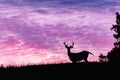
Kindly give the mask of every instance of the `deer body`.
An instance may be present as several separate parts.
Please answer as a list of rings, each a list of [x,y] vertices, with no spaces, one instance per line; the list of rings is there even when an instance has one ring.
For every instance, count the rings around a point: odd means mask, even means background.
[[[87,62],[89,61],[87,59],[89,54],[90,54],[94,55],[92,53],[88,51],[84,51],[76,53],[72,53],[70,49],[73,48],[74,43],[70,46],[69,46],[64,42],[65,47],[67,48],[67,52],[70,60],[74,63],[77,63],[75,62],[83,60]]]

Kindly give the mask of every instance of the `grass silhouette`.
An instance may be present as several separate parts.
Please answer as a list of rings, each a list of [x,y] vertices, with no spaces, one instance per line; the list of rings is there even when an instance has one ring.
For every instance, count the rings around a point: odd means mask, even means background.
[[[13,66],[5,67],[7,68],[1,67],[0,70],[0,75],[1,80],[32,80],[30,79],[34,80],[49,79],[63,79],[67,78],[67,79],[71,78],[75,80],[75,79],[82,80],[95,79],[93,80],[102,79],[104,80],[110,78],[112,79],[113,77],[114,80],[117,79],[117,75],[119,75],[119,73],[116,73],[120,71],[119,68],[120,70],[120,66],[119,64],[105,63],[92,62],[86,63],[82,62],[80,63],[75,63],[77,64],[69,63],[53,64],[37,65],[30,65],[18,67]]]

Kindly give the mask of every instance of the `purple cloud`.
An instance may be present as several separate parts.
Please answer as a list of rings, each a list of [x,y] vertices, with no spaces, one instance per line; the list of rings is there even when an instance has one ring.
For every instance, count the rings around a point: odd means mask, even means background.
[[[36,63],[40,62],[39,61],[39,60],[46,63],[50,61],[52,62],[56,62],[64,60],[69,61],[67,55],[66,50],[64,47],[63,43],[64,41],[69,42],[75,41],[75,46],[73,50],[71,51],[75,51],[75,52],[84,50],[88,50],[92,52],[97,56],[101,53],[102,53],[106,54],[113,46],[113,44],[114,40],[112,36],[113,34],[111,30],[110,32],[110,29],[115,22],[115,18],[114,11],[119,10],[118,8],[120,7],[118,2],[116,1],[110,1],[104,0],[100,1],[94,0],[74,0],[76,1],[70,0],[51,0],[53,1],[47,0],[18,0],[20,1],[14,0],[8,0],[4,1],[0,1],[0,15],[1,13],[0,20],[0,42],[1,46],[0,52],[2,53],[1,55],[0,62],[4,64],[12,63],[17,64],[15,63],[19,60],[19,64],[26,61],[26,58],[29,58],[30,63],[35,58]],[[97,60],[97,58],[91,56],[89,60]],[[10,57],[10,59],[5,59],[6,56]],[[41,57],[36,57],[35,55],[39,55]],[[14,61],[13,57],[17,57]],[[25,59],[22,62],[21,58]],[[45,51],[44,53],[42,52]],[[27,61],[26,64],[28,63]]]

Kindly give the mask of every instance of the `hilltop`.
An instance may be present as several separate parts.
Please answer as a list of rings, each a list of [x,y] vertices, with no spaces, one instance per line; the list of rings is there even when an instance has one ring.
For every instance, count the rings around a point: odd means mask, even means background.
[[[4,80],[8,79],[9,80],[28,80],[33,79],[31,80],[49,79],[53,79],[57,80],[58,79],[62,79],[67,78],[67,79],[71,78],[75,80],[76,79],[84,80],[89,79],[93,79],[95,80],[100,79],[104,79],[102,80],[110,78],[112,79],[112,78],[114,79],[118,77],[118,73],[116,72],[119,72],[120,66],[119,64],[105,63],[100,63],[94,62],[92,63],[79,63],[75,64],[69,63],[54,64],[38,65],[31,65],[18,67],[14,67],[10,66],[12,67],[2,68],[1,66],[0,71],[1,76],[0,78],[2,78]]]

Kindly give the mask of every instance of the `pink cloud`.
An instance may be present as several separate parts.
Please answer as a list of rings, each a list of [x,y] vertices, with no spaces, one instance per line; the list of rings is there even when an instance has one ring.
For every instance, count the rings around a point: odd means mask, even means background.
[[[89,11],[84,10],[80,10],[78,9],[74,10],[73,9],[71,13],[66,12],[62,12],[62,10],[64,11],[68,10],[68,6],[63,10],[62,8],[60,13],[55,11],[57,9],[49,7],[51,8],[41,7],[43,8],[38,11],[42,10],[47,12],[45,14],[41,13],[37,11],[36,11],[39,7],[34,9],[28,6],[24,6],[18,7],[20,6],[6,5],[2,5],[2,8],[0,8],[0,14],[3,16],[0,16],[0,45],[1,43],[0,50],[1,55],[0,59],[0,63],[5,65],[12,64],[16,65],[14,64],[20,65],[18,64],[38,63],[54,63],[61,62],[66,61],[64,62],[69,62],[67,55],[66,49],[64,47],[63,42],[66,41],[75,42],[75,46],[73,50],[71,51],[78,52],[76,51],[88,50],[95,54],[95,56],[90,56],[89,59],[91,61],[96,60],[98,59],[98,55],[101,53],[107,54],[107,53],[113,46],[114,38],[113,40],[112,34],[114,34],[110,31],[110,27],[112,27],[112,23],[114,23],[114,14],[108,10],[109,13],[103,13],[105,12],[100,13],[96,10],[97,11],[87,10]]]

